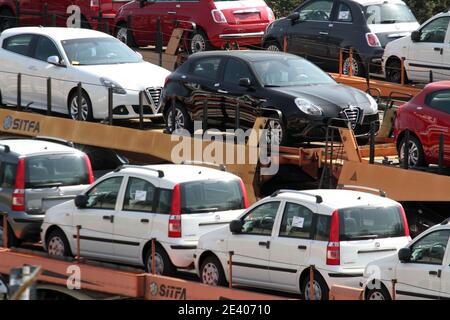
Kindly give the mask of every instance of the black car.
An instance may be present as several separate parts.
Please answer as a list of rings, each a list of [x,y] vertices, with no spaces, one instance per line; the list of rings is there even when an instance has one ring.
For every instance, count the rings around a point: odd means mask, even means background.
[[[370,72],[378,71],[385,46],[388,42],[410,34],[420,26],[411,11],[405,3],[399,0],[308,0],[294,10],[288,17],[276,20],[267,28],[262,44],[265,49],[280,51],[287,44],[287,51],[302,56],[315,63],[325,70],[339,71],[340,48],[343,48],[342,72],[349,75],[350,69],[349,49],[352,48],[354,53],[353,66],[353,75],[364,76],[370,62]]]
[[[280,52],[258,51],[215,51],[193,54],[187,61],[168,77],[162,95],[162,107],[168,130],[172,129],[172,101],[175,101],[175,128],[193,129],[193,121],[203,121],[204,100],[207,102],[207,111],[208,127],[217,129],[234,128],[235,124],[236,106],[240,106],[240,128],[251,128],[259,115],[273,118],[269,123],[271,129],[281,129],[279,138],[282,144],[286,144],[291,137],[299,141],[320,141],[324,139],[327,123],[330,118],[349,119],[358,137],[367,137],[370,130],[370,123],[375,122],[378,132],[379,124],[378,107],[376,101],[366,93],[351,87],[339,84],[329,75],[313,64],[298,56]]]

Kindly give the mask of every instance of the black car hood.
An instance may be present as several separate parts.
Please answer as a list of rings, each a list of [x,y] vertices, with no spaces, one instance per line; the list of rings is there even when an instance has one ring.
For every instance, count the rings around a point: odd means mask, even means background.
[[[363,91],[347,86],[339,84],[326,84],[322,85],[291,86],[287,87],[271,87],[271,89],[282,94],[292,96],[292,99],[299,98],[305,99],[320,107],[332,107],[338,106],[342,108],[348,107],[349,105],[362,107],[363,109],[370,108],[370,102],[366,95]]]

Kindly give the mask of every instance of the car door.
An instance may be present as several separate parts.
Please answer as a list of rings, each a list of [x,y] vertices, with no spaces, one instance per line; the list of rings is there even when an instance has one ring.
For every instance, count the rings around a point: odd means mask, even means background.
[[[420,29],[420,36],[417,42],[411,42],[405,62],[405,66],[410,80],[429,82],[430,76],[430,70],[433,71],[433,81],[444,79],[445,75],[443,66],[444,62],[444,57],[443,53],[446,52],[447,44],[445,44],[450,20],[450,16],[445,16],[434,19]],[[448,65],[448,61],[444,63]]]
[[[156,37],[156,18],[163,12],[159,9],[163,1],[135,1],[133,9],[129,12],[132,17],[132,24],[131,24],[133,31],[132,31],[134,39],[137,45],[141,46],[154,45]]]
[[[92,187],[86,194],[88,197],[88,203],[86,208],[79,208],[74,211],[73,216],[73,226],[81,226],[80,233],[80,251],[82,256],[94,257],[112,259],[113,257],[113,243],[114,221],[117,208],[118,210],[117,202],[124,180],[122,176],[116,176],[101,181]]]
[[[315,0],[307,2],[296,10],[301,17],[288,28],[287,33],[288,51],[295,54],[302,56],[319,65],[324,64],[329,55],[329,36],[334,0]]]
[[[259,205],[251,210],[242,218],[243,226],[242,232],[238,234],[231,234],[228,238],[228,251],[234,252],[233,259],[233,281],[245,284],[257,284],[265,286],[270,282],[269,269],[270,249],[273,227],[282,202],[278,201],[269,201]]]
[[[39,0],[21,0],[20,3],[21,16],[20,17],[20,26],[35,26],[43,24],[43,17],[39,14],[42,14],[43,6],[45,1]]]
[[[444,259],[444,263],[441,275],[441,299],[449,300],[450,298],[450,251],[448,248],[447,251],[446,258]],[[447,247],[449,248],[450,242]]]
[[[450,230],[437,230],[427,234],[413,243],[410,247],[412,253],[410,261],[406,263],[399,263],[396,267],[396,276],[397,280],[396,289],[396,294],[398,299],[439,299],[441,288],[441,278],[446,249],[449,241],[450,234]]]
[[[135,263],[142,263],[142,258],[141,252],[142,248],[141,244],[148,240],[152,227],[153,221],[155,214],[155,203],[156,191],[158,186],[147,180],[132,176],[128,176],[126,183],[127,186],[119,204],[119,209],[115,215],[114,224],[114,255],[118,257],[122,260],[128,260]]]
[[[270,257],[269,270],[270,282],[279,288],[294,291],[298,291],[299,285],[298,281],[300,272],[307,267],[309,257],[311,250],[311,239],[313,228],[313,222],[314,214],[317,210],[317,204],[286,202],[283,211],[281,222],[275,233],[270,245]]]

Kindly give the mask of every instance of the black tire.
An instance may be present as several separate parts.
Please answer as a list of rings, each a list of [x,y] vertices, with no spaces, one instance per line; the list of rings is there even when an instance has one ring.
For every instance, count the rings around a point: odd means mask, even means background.
[[[202,283],[214,286],[227,286],[228,284],[223,267],[218,258],[210,254],[202,263],[200,270],[200,275]]]
[[[314,295],[315,293],[315,299],[318,300],[328,300],[329,298],[329,289],[327,284],[323,278],[319,273],[315,271],[314,273],[314,277],[315,287],[320,289],[320,292],[319,290],[315,290]],[[309,287],[310,279],[309,272],[308,270],[308,275],[304,278],[301,284],[301,297],[306,300],[309,300]]]
[[[157,270],[156,272],[157,274],[167,276],[172,276],[176,274],[177,268],[174,266],[165,250],[158,243],[155,247],[155,256],[157,263],[162,261],[162,265],[160,270],[158,270],[159,268],[157,264],[156,268]],[[146,251],[150,251],[146,253],[145,262],[145,271],[149,273],[152,273],[151,250],[150,249]]]
[[[0,11],[0,33],[5,30],[14,27],[16,24],[16,18],[15,18],[13,13],[8,9],[4,9]]]
[[[46,244],[47,252],[50,255],[62,257],[71,257],[72,255],[71,249],[69,243],[65,234],[61,229],[56,229],[51,231],[46,240]]]
[[[83,121],[93,121],[93,117],[92,104],[90,99],[87,93],[83,90],[82,93],[82,104],[86,103],[87,112],[83,114]],[[68,100],[68,113],[70,118],[76,120],[78,120],[77,115],[74,111],[72,107],[74,102],[78,106],[78,103],[77,98],[78,100],[77,92],[75,89],[70,96]]]
[[[379,289],[370,289],[366,291],[365,296],[365,300],[392,300],[392,299],[387,289],[382,285],[381,285]]]
[[[386,67],[386,80],[390,82],[397,83],[401,83],[401,62],[397,59],[392,59],[387,62]],[[404,79],[405,83],[407,82],[407,78],[406,71],[404,71]]]
[[[176,117],[175,121],[176,125],[175,129],[184,129],[190,132],[191,133],[193,133],[193,124],[190,116],[187,112],[185,107],[177,104],[175,107],[175,113]],[[165,113],[165,118],[166,128],[168,132],[172,132],[172,107],[168,107],[167,111]],[[176,118],[179,117],[178,119]]]
[[[279,41],[274,40],[270,40],[264,43],[264,50],[269,51],[283,51],[281,45],[277,42]]]
[[[116,38],[127,45],[132,48],[136,48],[137,47],[136,43],[134,39],[133,32],[128,33],[128,27],[126,23],[122,22],[117,25],[115,35]],[[132,36],[129,38],[128,40],[128,36]]]
[[[362,63],[360,58],[355,54],[353,54],[353,59],[352,57],[353,63],[353,68],[352,73],[353,71],[353,76],[362,77],[364,77],[366,73],[364,65]],[[344,75],[348,75],[350,70],[349,69],[350,60],[349,55],[344,55],[343,62],[342,70]]]
[[[410,152],[409,163],[409,167],[415,168],[416,167],[423,167],[427,166],[424,155],[423,148],[420,141],[414,136],[410,134],[409,144]],[[401,141],[398,147],[398,151],[399,159],[400,163],[403,163],[404,153],[404,146],[406,142],[404,137]]]
[[[191,36],[189,40],[188,48],[188,52],[191,54],[198,52],[208,51],[212,49],[213,48],[211,45],[209,40],[207,36],[201,29],[198,29],[193,32],[192,32]]]

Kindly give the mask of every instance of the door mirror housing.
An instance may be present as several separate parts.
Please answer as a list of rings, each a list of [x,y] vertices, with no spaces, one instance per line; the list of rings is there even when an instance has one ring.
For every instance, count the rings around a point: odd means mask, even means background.
[[[296,23],[294,22],[300,21],[300,16],[298,12],[294,12],[290,14],[287,17],[287,19],[291,20],[291,23]]]
[[[399,261],[403,263],[407,263],[410,262],[411,258],[411,249],[409,248],[403,248],[399,250],[398,255]]]
[[[234,234],[238,234],[242,233],[243,223],[241,220],[232,220],[229,226],[230,226],[230,231]]]
[[[76,196],[74,202],[76,207],[80,209],[83,209],[87,207],[88,201],[88,196],[83,194]]]
[[[251,80],[248,78],[242,78],[240,79],[239,80],[239,86],[246,87],[246,88],[250,88],[252,85]]]
[[[63,67],[64,65],[63,63],[62,65],[61,59],[57,56],[50,56],[49,58],[48,56],[47,62],[50,64],[57,66]]]
[[[421,32],[418,30],[414,31],[411,34],[411,40],[414,42],[419,42],[420,40]]]

